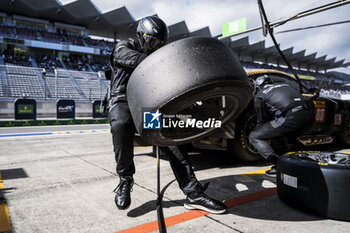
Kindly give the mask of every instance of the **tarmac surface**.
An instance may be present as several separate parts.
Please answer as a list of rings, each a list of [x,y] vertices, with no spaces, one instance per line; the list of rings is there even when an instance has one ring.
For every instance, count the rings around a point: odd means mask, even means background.
[[[156,205],[156,159],[152,152],[152,147],[135,146],[135,164],[136,168],[135,181],[132,194],[132,203],[128,210],[121,211],[115,207],[113,190],[117,185],[119,180],[115,172],[115,164],[109,125],[73,126],[0,128],[0,232],[19,232],[32,233],[50,232],[79,233],[83,232],[100,233],[127,232],[158,232]],[[264,163],[242,163],[237,161],[230,155],[215,151],[203,153],[191,153],[190,158],[198,179],[202,182],[210,182],[207,193],[216,199],[223,200],[230,207],[225,215],[210,214],[203,211],[187,211],[183,206],[185,198],[174,179],[167,157],[161,156],[161,186],[170,185],[165,191],[163,201],[163,209],[168,232],[200,233],[213,232],[247,232],[255,233],[294,232],[341,233],[350,232],[350,222],[327,219],[300,211],[280,201],[276,193],[275,179],[262,175],[271,165]]]

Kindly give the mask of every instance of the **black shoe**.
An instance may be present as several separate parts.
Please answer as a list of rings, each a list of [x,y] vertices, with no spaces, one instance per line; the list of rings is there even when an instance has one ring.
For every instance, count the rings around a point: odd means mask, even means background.
[[[276,167],[274,166],[272,166],[270,170],[266,171],[265,174],[266,175],[270,177],[276,177],[276,172],[277,174]]]
[[[125,176],[127,177],[120,177],[120,181],[119,185],[115,188],[114,192],[116,193],[115,199],[115,203],[118,208],[119,209],[124,210],[128,208],[130,206],[131,202],[130,192],[132,191],[132,187],[134,183],[133,180],[133,178],[129,176]]]
[[[204,189],[192,192],[187,197],[184,206],[186,209],[191,210],[197,209],[206,211],[215,214],[221,214],[225,212],[227,208],[223,203],[208,196],[204,193],[205,187]]]

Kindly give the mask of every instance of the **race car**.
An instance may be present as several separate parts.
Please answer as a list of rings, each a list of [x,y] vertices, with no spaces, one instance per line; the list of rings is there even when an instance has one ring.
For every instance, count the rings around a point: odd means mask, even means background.
[[[302,85],[303,96],[313,101],[315,109],[315,118],[313,123],[304,131],[302,135],[296,138],[295,143],[305,146],[328,144],[335,142],[335,141],[346,145],[350,145],[350,137],[349,133],[350,127],[350,102],[338,99],[324,98],[319,95],[319,89],[315,88],[310,89]],[[195,148],[217,150],[226,150],[240,159],[246,161],[254,161],[260,159],[261,157],[253,146],[249,142],[248,138],[249,134],[256,126],[256,116],[252,99],[250,103],[243,113],[234,121],[227,124],[219,133],[191,142]],[[258,76],[266,75],[275,83],[287,83],[299,91],[299,84],[294,77],[281,71],[264,69],[260,70],[251,70],[246,72],[254,86],[254,81]],[[280,138],[270,142],[274,148],[283,144]]]

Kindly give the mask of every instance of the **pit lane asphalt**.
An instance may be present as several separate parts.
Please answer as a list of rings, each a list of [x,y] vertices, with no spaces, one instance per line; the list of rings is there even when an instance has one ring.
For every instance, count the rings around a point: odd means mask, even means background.
[[[74,132],[47,135],[25,136],[10,136],[0,138],[0,175],[3,182],[0,188],[1,206],[7,206],[11,232],[98,232],[105,233],[122,231],[127,232],[157,231],[153,223],[157,217],[155,210],[156,190],[156,160],[150,147],[135,147],[135,163],[136,167],[135,182],[132,194],[132,203],[129,209],[120,212],[114,205],[114,193],[112,193],[118,182],[115,172],[115,165],[111,139],[108,125],[91,125],[82,127],[72,126],[47,128],[41,127],[1,128],[0,134],[14,134],[52,132]],[[210,182],[207,193],[218,199],[227,201],[231,207],[225,215],[216,215],[195,211],[188,211],[183,208],[185,197],[178,187],[176,182],[170,184],[164,194],[163,205],[166,222],[173,223],[167,228],[168,232],[202,232],[308,232],[349,232],[350,222],[332,220],[302,212],[281,202],[275,192],[275,179],[259,174],[270,165],[262,163],[243,164],[220,152],[213,152],[207,153],[192,153],[190,157],[197,177],[201,182]],[[163,187],[175,179],[166,157],[161,156],[161,183]],[[0,232],[6,229],[0,219]],[[0,218],[6,215],[2,211]],[[248,175],[242,175],[250,172],[254,172]]]

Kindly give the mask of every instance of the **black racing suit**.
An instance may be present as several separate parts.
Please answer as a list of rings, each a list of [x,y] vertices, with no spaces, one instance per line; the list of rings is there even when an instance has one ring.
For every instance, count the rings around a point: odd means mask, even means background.
[[[134,155],[133,147],[134,136],[136,131],[128,105],[126,95],[126,89],[129,78],[134,70],[146,57],[134,40],[129,39],[129,41],[120,41],[114,48],[110,57],[110,63],[112,70],[110,92],[110,99],[108,105],[108,116],[111,127],[111,131],[113,139],[113,143],[115,155],[115,159],[117,164],[116,171],[119,176],[130,176],[132,177],[135,172],[135,168],[133,159]],[[171,146],[166,148],[161,148],[169,155],[171,167],[175,175],[181,189],[187,195],[193,191],[197,190],[202,187],[196,178],[184,147],[180,146]]]
[[[277,84],[266,85],[260,90],[259,90],[254,99],[254,105],[257,116],[257,124],[254,130],[249,134],[249,141],[265,159],[274,163],[278,160],[278,156],[269,144],[268,140],[272,139],[295,136],[301,133],[309,123],[313,120],[314,114],[312,102],[305,100],[303,96],[294,88],[284,83]]]

